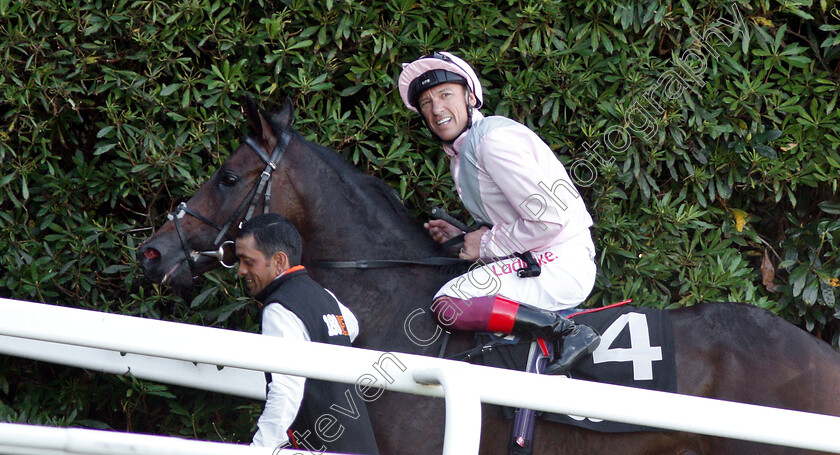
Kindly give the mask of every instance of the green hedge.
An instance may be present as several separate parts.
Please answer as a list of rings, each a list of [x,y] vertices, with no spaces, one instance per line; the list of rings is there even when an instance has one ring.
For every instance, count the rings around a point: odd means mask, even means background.
[[[153,232],[176,202],[189,196],[227,156],[244,128],[235,100],[249,92],[271,109],[290,96],[297,107],[296,127],[311,140],[335,148],[362,169],[389,182],[419,217],[435,204],[464,217],[452,190],[446,159],[417,118],[404,109],[393,86],[401,63],[434,50],[451,50],[473,63],[485,85],[488,113],[504,114],[534,127],[574,173],[594,217],[599,269],[597,285],[587,305],[600,305],[631,297],[640,305],[671,308],[709,300],[746,301],[769,309],[838,346],[838,328],[840,125],[837,106],[840,79],[840,10],[834,0],[778,2],[766,0],[728,4],[711,1],[431,1],[223,2],[219,0],[131,1],[0,0],[0,247],[0,296],[245,330],[256,330],[256,311],[228,273],[212,273],[194,298],[185,301],[142,279],[133,249]],[[106,427],[247,442],[260,409],[259,403],[130,380],[4,357],[0,370],[0,420]]]

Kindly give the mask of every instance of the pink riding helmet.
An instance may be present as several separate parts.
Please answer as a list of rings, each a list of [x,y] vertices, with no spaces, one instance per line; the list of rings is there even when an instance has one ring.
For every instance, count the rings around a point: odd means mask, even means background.
[[[476,109],[483,105],[483,94],[481,85],[475,72],[467,62],[450,53],[441,51],[425,56],[407,64],[403,63],[403,68],[398,81],[398,86],[401,97],[407,108],[415,112],[419,112],[416,105],[418,96],[428,89],[444,83],[451,82],[463,84],[471,91],[477,100]]]

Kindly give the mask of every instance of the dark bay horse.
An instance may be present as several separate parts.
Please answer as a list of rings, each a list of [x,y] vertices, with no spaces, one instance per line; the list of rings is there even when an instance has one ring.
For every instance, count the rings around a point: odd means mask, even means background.
[[[239,221],[250,208],[261,214],[266,200],[258,187],[266,174],[272,175],[264,184],[272,191],[268,209],[292,219],[304,239],[303,262],[369,259],[413,259],[445,256],[443,252],[384,183],[359,171],[333,151],[307,141],[291,128],[293,109],[289,101],[279,113],[265,117],[250,99],[244,105],[252,133],[250,138],[264,153],[278,159],[275,171],[252,145],[243,142],[176,215],[139,248],[138,255],[147,276],[153,281],[183,288],[191,285],[195,276],[218,266],[218,260],[191,252],[217,249],[220,243],[235,236]],[[744,304],[706,304],[671,311],[679,393],[840,416],[840,356],[830,346],[767,311]],[[419,309],[426,310],[435,292],[461,269],[409,265],[371,270],[309,268],[314,278],[332,291],[358,316],[362,330],[356,345],[376,350],[437,355],[441,341],[423,347],[405,333],[406,320]],[[535,430],[535,454],[765,454],[810,453],[806,451],[678,432],[601,433],[553,423],[539,422]],[[382,454],[433,454],[442,451],[444,420],[443,400],[387,392],[368,406]],[[481,454],[506,454],[511,422],[502,418],[499,407],[484,405]],[[426,313],[410,320],[414,339],[431,339],[437,327]],[[475,346],[471,335],[455,334],[446,352],[460,352]]]

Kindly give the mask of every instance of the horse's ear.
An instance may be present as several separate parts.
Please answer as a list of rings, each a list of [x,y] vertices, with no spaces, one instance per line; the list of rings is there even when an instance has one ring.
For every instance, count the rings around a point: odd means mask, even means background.
[[[245,115],[249,122],[251,131],[257,139],[264,143],[268,143],[269,137],[273,137],[273,132],[269,124],[261,112],[255,100],[249,95],[243,99],[241,103],[243,107]]]
[[[261,133],[260,128],[260,123],[258,119],[259,115],[259,109],[254,99],[249,95],[247,95],[240,100],[244,115],[249,122],[252,133],[258,134]]]
[[[272,121],[275,125],[279,126],[284,130],[289,128],[293,119],[294,110],[294,106],[291,98],[287,98],[280,112],[273,114]]]

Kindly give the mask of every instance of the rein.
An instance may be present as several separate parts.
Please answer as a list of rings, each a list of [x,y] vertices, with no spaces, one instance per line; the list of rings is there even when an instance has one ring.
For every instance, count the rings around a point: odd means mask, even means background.
[[[307,263],[305,267],[332,269],[342,269],[346,268],[359,269],[370,269],[385,268],[405,266],[433,266],[437,267],[452,266],[461,266],[473,263],[464,259],[448,257],[428,257],[414,260],[402,259],[365,259],[349,261],[315,261]]]
[[[473,263],[470,261],[458,258],[446,257],[429,257],[414,260],[392,259],[366,259],[350,261],[314,261],[306,265],[312,267],[331,269],[340,269],[344,268],[361,269],[368,269],[398,267],[403,266],[434,266],[438,267],[451,266],[463,266]],[[435,206],[431,211],[432,218],[437,219],[442,219],[465,232],[472,230],[464,224],[447,213],[439,207]],[[445,251],[458,244],[463,243],[465,234],[461,234],[443,243],[442,247]]]

